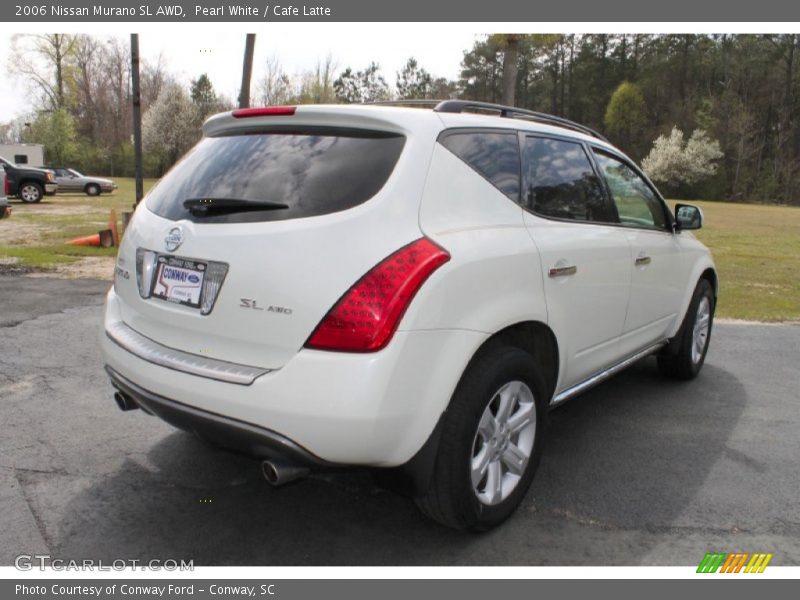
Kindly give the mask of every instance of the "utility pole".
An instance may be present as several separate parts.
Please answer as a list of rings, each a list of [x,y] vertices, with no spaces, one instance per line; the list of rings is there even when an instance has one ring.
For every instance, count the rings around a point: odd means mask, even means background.
[[[250,103],[250,89],[254,50],[256,34],[247,34],[243,64],[242,81],[241,89],[239,97],[239,108],[248,108]]]
[[[141,115],[141,107],[139,55],[139,45],[138,34],[131,34],[131,64],[132,86],[132,103],[133,135],[135,166],[135,200],[134,209],[143,197],[142,144]]]
[[[507,34],[505,37],[505,47],[503,61],[503,70],[502,83],[503,89],[502,94],[502,103],[508,106],[515,106],[515,97],[518,68],[517,62],[519,51],[520,34]]]

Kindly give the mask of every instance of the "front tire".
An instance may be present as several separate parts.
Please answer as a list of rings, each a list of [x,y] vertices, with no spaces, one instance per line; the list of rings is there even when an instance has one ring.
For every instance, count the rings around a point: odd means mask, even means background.
[[[85,193],[89,196],[99,196],[101,192],[101,191],[100,187],[96,184],[88,184],[85,189]]]
[[[540,458],[544,425],[545,388],[535,366],[535,360],[529,353],[514,347],[497,347],[484,351],[472,361],[459,382],[445,416],[442,435],[431,481],[425,494],[416,499],[417,505],[429,517],[449,527],[461,530],[485,530],[497,525],[509,517],[521,502],[531,483]]]
[[[669,346],[676,345],[672,353],[666,352],[657,357],[658,367],[661,373],[668,377],[681,380],[689,380],[695,378],[703,366],[709,346],[715,308],[715,300],[712,287],[708,280],[702,278],[697,285],[679,333]]]
[[[44,190],[42,186],[35,182],[25,182],[21,184],[17,194],[20,199],[21,200],[26,203],[36,203],[40,202],[44,194]]]

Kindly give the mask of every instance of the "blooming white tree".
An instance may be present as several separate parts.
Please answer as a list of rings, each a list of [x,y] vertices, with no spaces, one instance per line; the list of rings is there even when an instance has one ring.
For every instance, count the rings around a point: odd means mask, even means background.
[[[674,126],[669,136],[660,135],[655,141],[649,154],[642,162],[642,168],[652,180],[675,187],[682,184],[691,185],[715,173],[717,166],[716,161],[720,159],[723,155],[718,141],[710,139],[704,130],[698,129],[694,131],[688,141],[684,141],[684,133]]]
[[[162,169],[173,165],[200,137],[201,133],[199,126],[195,107],[185,90],[179,84],[167,84],[160,92],[157,99],[144,115],[142,124],[144,150],[157,157]]]

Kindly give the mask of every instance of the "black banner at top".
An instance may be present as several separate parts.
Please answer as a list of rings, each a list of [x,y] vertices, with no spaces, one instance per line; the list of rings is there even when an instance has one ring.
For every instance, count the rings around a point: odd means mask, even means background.
[[[430,0],[409,0],[381,2],[374,0],[311,0],[307,3],[287,0],[165,0],[161,2],[146,0],[62,0],[53,1],[10,0],[0,3],[0,22],[76,23],[81,22],[236,22],[253,23],[280,22],[660,22],[778,22],[783,24],[800,21],[800,3],[783,0],[725,0],[671,0],[667,2],[648,2],[641,0],[496,0],[453,0],[434,2]]]

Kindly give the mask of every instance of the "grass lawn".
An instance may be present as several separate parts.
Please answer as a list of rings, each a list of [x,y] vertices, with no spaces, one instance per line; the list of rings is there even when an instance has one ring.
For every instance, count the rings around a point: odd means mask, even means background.
[[[787,207],[715,202],[692,202],[702,208],[705,218],[704,228],[696,232],[697,237],[712,250],[720,280],[720,290],[717,316],[738,319],[772,321],[800,320],[800,207]]]
[[[116,256],[116,248],[106,248],[71,246],[64,242],[75,238],[93,234],[108,227],[110,209],[115,207],[120,228],[122,223],[122,211],[131,210],[135,199],[134,179],[115,178],[118,188],[114,193],[92,197],[76,193],[65,193],[45,197],[39,204],[27,205],[17,200],[10,200],[13,211],[11,218],[0,221],[0,263],[15,261],[18,266],[36,269],[45,269],[76,262],[87,256]],[[145,192],[154,184],[156,180],[145,180],[144,185]]]
[[[718,317],[770,321],[800,320],[800,208],[714,202],[694,202],[704,209],[705,227],[696,233],[697,237],[712,249],[719,272],[721,285],[718,312]],[[37,269],[47,269],[75,263],[86,257],[113,257],[117,249],[71,246],[64,242],[73,238],[92,234],[107,227],[109,208],[116,208],[121,225],[121,211],[130,210],[134,202],[134,184],[133,179],[116,179],[119,187],[113,194],[91,198],[82,194],[59,194],[54,197],[47,197],[39,204],[29,206],[13,200],[14,213],[10,219],[0,220],[0,264],[14,262],[19,266]],[[155,180],[145,180],[145,192],[154,184]]]

